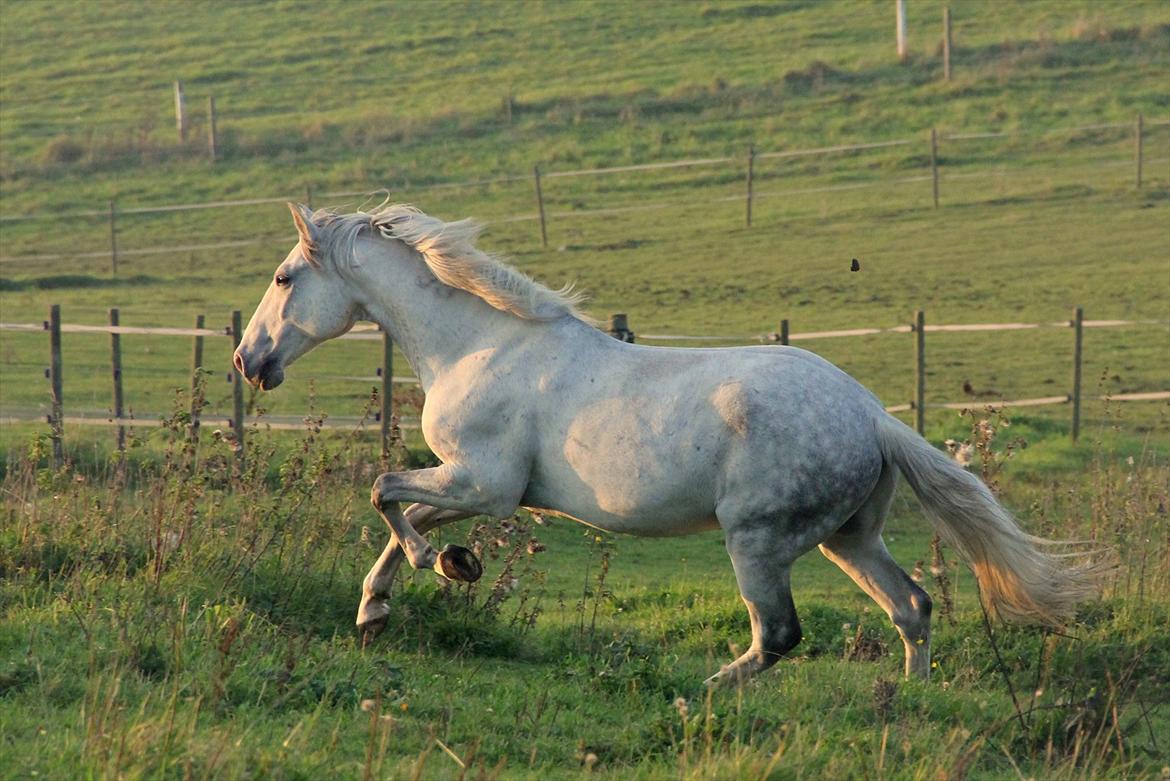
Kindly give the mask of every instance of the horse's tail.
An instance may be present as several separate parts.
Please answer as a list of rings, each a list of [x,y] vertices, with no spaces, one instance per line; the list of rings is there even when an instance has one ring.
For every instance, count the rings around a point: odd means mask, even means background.
[[[1035,621],[1055,626],[1074,615],[1077,605],[1098,595],[1101,576],[1108,570],[1108,564],[1059,550],[1061,544],[1025,533],[982,481],[892,416],[881,414],[876,426],[884,458],[899,468],[920,501],[925,513],[945,541],[954,547],[973,570],[988,611],[1012,622]]]

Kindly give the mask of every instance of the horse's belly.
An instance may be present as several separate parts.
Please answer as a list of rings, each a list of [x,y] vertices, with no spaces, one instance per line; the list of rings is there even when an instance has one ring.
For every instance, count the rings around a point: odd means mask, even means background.
[[[583,496],[570,496],[562,491],[555,492],[555,496],[542,491],[532,489],[523,499],[522,505],[530,510],[563,516],[598,529],[642,536],[673,536],[689,534],[719,528],[713,509],[676,502],[665,504],[655,503],[652,499],[634,507],[632,501],[638,499],[637,492],[620,497],[605,495],[594,498]]]
[[[648,407],[608,401],[576,417],[555,446],[546,447],[536,465],[523,505],[547,508],[602,529],[644,535],[678,535],[716,528],[716,475],[720,459],[719,426],[691,415],[648,413]]]

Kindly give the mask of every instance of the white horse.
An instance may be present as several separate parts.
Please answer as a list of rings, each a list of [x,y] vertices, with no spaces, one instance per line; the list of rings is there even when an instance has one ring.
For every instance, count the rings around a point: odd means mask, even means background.
[[[503,519],[523,507],[569,517],[603,530],[655,537],[721,529],[752,628],[751,647],[707,682],[737,682],[767,668],[800,642],[801,631],[790,592],[790,570],[795,559],[817,546],[886,611],[904,641],[906,675],[929,676],[931,599],[895,564],[880,535],[899,471],[905,476],[937,529],[973,568],[987,607],[1008,619],[1059,623],[1095,593],[1099,567],[1045,551],[1052,544],[1023,532],[983,483],[886,412],[876,398],[848,375],[812,353],[790,347],[768,346],[708,349],[659,348],[622,343],[596,329],[577,311],[577,296],[550,290],[473,246],[479,229],[472,221],[444,222],[402,205],[346,215],[290,204],[300,241],[280,264],[234,355],[235,366],[248,381],[267,391],[281,384],[286,366],[322,342],[347,332],[359,319],[379,323],[401,348],[426,392],[421,431],[442,466],[380,475],[372,488],[372,502],[393,533],[365,581],[356,623],[368,639],[384,628],[389,612],[386,600],[403,554],[414,568],[431,568],[449,578],[473,582],[483,570],[469,550],[451,544],[437,552],[421,535],[440,525],[478,514]]]

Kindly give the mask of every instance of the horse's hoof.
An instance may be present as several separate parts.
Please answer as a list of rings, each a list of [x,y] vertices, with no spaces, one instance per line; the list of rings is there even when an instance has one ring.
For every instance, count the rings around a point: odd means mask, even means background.
[[[468,582],[475,582],[482,576],[483,568],[480,562],[470,550],[461,546],[448,544],[438,554],[435,569],[447,579]]]
[[[706,679],[703,684],[706,689],[716,689],[726,687],[728,684],[728,678],[722,671],[714,674]]]
[[[389,616],[389,609],[386,602],[374,599],[363,602],[359,609],[357,624],[357,629],[361,642],[361,648],[365,648],[387,627]]]
[[[730,665],[725,665],[716,673],[704,681],[704,686],[709,689],[737,688],[743,686],[747,681],[750,676],[741,668]]]
[[[357,627],[358,632],[361,639],[361,648],[364,649],[372,643],[376,638],[385,628],[388,622],[388,617],[384,616],[361,623]]]

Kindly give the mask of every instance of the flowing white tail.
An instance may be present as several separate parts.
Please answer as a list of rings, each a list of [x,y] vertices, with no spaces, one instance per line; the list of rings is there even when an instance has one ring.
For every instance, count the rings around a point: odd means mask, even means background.
[[[877,426],[884,457],[899,468],[943,539],[955,548],[974,571],[988,611],[1010,621],[1058,625],[1074,615],[1077,605],[1098,595],[1101,576],[1110,566],[1071,553],[1049,552],[1062,544],[1025,533],[983,482],[893,417],[885,416]]]

